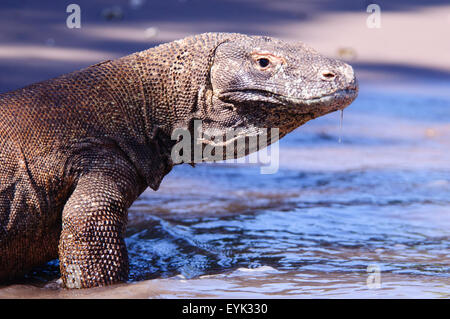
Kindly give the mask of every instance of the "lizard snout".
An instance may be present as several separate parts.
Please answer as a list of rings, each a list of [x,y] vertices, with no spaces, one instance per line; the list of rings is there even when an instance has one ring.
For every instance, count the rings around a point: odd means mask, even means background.
[[[353,69],[350,65],[346,64],[343,64],[332,69],[328,68],[321,69],[318,73],[319,78],[324,81],[331,81],[340,80],[345,83],[351,84],[356,82],[355,79],[355,75]]]
[[[357,82],[353,68],[350,65],[346,64],[345,64],[340,67],[341,74],[343,75],[343,76],[348,86],[348,89],[355,90],[359,89],[358,88],[358,86]]]

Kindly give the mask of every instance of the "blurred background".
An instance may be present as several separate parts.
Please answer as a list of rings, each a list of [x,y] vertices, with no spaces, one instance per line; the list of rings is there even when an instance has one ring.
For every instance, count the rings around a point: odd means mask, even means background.
[[[0,289],[0,297],[75,297],[79,296],[108,297],[412,297],[441,298],[450,296],[450,77],[450,4],[443,0],[413,1],[375,1],[381,10],[379,28],[370,28],[368,7],[373,1],[238,0],[93,0],[53,1],[1,0],[0,8],[0,93],[79,69],[109,59],[113,59],[193,34],[218,31],[274,36],[289,41],[303,41],[326,55],[345,60],[354,67],[360,84],[359,98],[345,110],[342,130],[339,114],[334,113],[307,123],[280,141],[280,170],[274,175],[262,175],[256,165],[202,164],[194,169],[179,165],[164,180],[158,192],[146,191],[130,210],[127,238],[131,267],[130,283],[118,287],[74,293],[57,288],[58,262],[54,261],[35,271],[23,282]],[[68,29],[66,7],[73,2],[81,7],[81,28]],[[378,275],[379,285],[371,285],[373,274]]]
[[[441,0],[416,1],[412,0],[376,1],[381,9],[381,28],[368,28],[366,22],[370,14],[366,10],[371,1],[331,0],[310,1],[304,0],[170,0],[163,1],[149,0],[96,0],[62,1],[2,0],[0,6],[0,66],[2,71],[0,79],[0,92],[8,91],[36,81],[43,80],[107,59],[115,58],[148,48],[161,43],[204,32],[221,31],[274,36],[293,41],[304,41],[325,54],[351,61],[356,67],[360,78],[402,81],[420,77],[448,78],[450,69],[450,41],[448,41],[450,22],[448,1]],[[81,9],[81,28],[68,29],[66,7],[72,3],[78,4]]]

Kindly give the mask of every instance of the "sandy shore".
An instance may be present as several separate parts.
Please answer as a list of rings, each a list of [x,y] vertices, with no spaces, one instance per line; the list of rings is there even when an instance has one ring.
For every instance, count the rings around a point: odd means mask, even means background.
[[[418,295],[422,298],[450,298],[443,279],[431,279],[424,276],[416,276],[413,280],[406,276],[389,274],[383,275],[383,280],[379,288],[368,288],[366,283],[367,277],[366,273],[356,274],[328,273],[330,274],[305,273],[294,280],[288,275],[266,266],[260,269],[238,269],[231,274],[207,276],[203,276],[197,279],[185,280],[181,275],[173,278],[147,280],[132,284],[126,284],[82,290],[71,290],[56,288],[56,283],[48,284],[48,288],[38,288],[30,285],[26,286],[12,286],[0,290],[0,298],[46,298],[89,299],[128,298],[163,299],[184,298],[188,299],[197,298],[269,298],[273,299],[282,298],[315,298],[319,295],[324,298],[411,298]],[[320,282],[316,282],[316,277],[322,278]],[[423,292],[423,286],[429,287]],[[244,287],[239,290],[235,287]],[[241,273],[245,273],[244,279]]]

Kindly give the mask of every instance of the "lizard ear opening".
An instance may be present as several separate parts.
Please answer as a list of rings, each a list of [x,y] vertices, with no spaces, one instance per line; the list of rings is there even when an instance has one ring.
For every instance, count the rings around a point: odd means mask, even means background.
[[[210,88],[211,90],[212,86],[213,68],[216,61],[217,50],[224,44],[231,42],[231,39],[227,38],[222,40],[215,44],[215,45],[210,51],[209,56],[208,54],[209,59],[208,64],[208,68],[205,73],[206,75],[205,84],[206,88]]]
[[[210,59],[209,60],[209,71],[210,71],[214,63],[214,60],[216,56],[216,52],[220,46],[226,43],[230,42],[230,39],[223,39],[225,40],[221,41],[215,45],[216,46],[212,49],[210,54],[209,55]]]

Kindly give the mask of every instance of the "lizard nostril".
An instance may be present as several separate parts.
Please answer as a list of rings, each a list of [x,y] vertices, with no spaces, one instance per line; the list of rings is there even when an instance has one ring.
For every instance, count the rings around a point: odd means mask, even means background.
[[[322,79],[326,80],[330,80],[334,78],[335,78],[335,74],[332,72],[328,70],[324,70],[326,71],[323,71],[321,75],[322,77]]]

